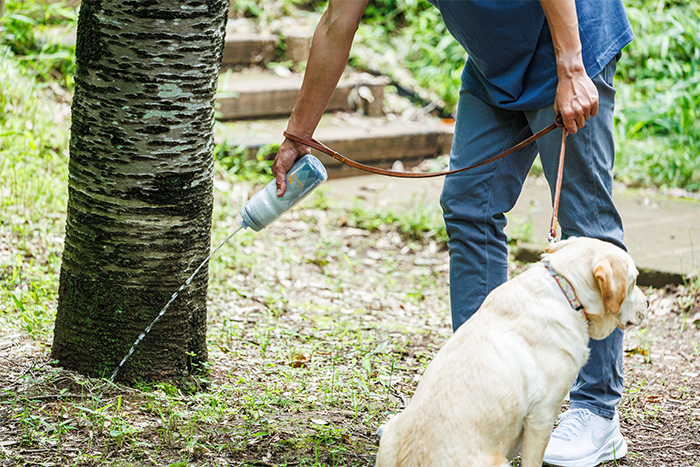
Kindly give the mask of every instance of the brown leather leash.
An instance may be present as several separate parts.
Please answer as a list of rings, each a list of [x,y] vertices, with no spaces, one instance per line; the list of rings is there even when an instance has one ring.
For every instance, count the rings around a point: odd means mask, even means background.
[[[566,139],[568,135],[568,132],[566,128],[562,126],[562,139],[561,143],[557,177],[553,205],[553,210],[548,238],[548,242],[552,244],[556,242],[558,222],[558,211],[559,205],[564,163]]]
[[[517,144],[495,156],[481,162],[462,168],[447,171],[424,173],[426,172],[399,172],[366,165],[355,161],[344,156],[322,143],[312,138],[304,138],[285,131],[283,133],[286,138],[324,153],[346,165],[371,173],[400,178],[429,178],[456,174],[480,167],[500,159],[528,145],[557,128],[562,128],[562,139],[559,164],[551,225],[548,239],[551,244],[556,240],[556,231],[558,224],[557,217],[562,179],[566,137],[568,133],[559,114],[553,123]]]

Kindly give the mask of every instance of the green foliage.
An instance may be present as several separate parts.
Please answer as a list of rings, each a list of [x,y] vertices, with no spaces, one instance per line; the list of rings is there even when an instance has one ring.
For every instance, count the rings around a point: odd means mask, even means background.
[[[0,46],[6,46],[24,67],[32,70],[44,81],[53,79],[62,81],[65,87],[72,88],[75,69],[75,44],[66,38],[70,37],[69,31],[75,31],[77,20],[77,11],[61,3],[41,2],[34,0],[9,0],[0,23]]]
[[[396,81],[410,87],[445,106],[448,111],[452,111],[456,106],[460,84],[461,71],[466,57],[464,50],[452,37],[447,30],[437,9],[424,0],[372,0],[368,6],[363,23],[358,31],[356,45],[352,50],[351,63],[362,68],[367,68],[379,71],[391,77]]]
[[[254,158],[251,157],[249,148],[245,144],[234,147],[225,141],[215,146],[214,157],[229,174],[233,175],[236,180],[248,181],[255,184],[266,183],[272,177],[272,173],[270,155],[275,154],[279,148],[279,144],[271,144],[265,145],[259,148]]]
[[[325,6],[326,3],[313,0],[236,0],[230,2],[230,9],[231,17],[236,18],[254,18],[260,22],[265,24],[281,16],[293,16],[298,15],[304,11],[314,11]]]
[[[230,6],[231,9],[236,16],[249,17],[260,17],[263,13],[263,9],[261,4],[255,0],[237,0],[239,1],[232,2]]]
[[[692,191],[700,191],[700,123],[698,119],[700,104],[700,7],[697,3],[627,0],[627,9],[636,37],[624,53],[618,67],[618,105],[617,122],[618,158],[616,169],[618,178],[633,184],[666,187],[679,187]]]
[[[442,248],[447,246],[447,236],[441,211],[434,203],[426,205],[423,201],[412,203],[415,209],[401,210],[378,208],[367,208],[365,203],[358,200],[348,212],[348,225],[373,232],[380,230],[395,230],[405,237],[410,240],[430,239],[436,241]]]
[[[434,8],[427,1],[411,0],[369,0],[363,16],[363,21],[368,24],[378,26],[386,29],[390,32],[398,31],[399,28],[404,27],[413,22],[417,14],[422,14],[426,11]]]

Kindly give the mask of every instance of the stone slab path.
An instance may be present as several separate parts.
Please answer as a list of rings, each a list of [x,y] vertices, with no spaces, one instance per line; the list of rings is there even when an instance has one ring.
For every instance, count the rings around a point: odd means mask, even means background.
[[[657,287],[669,283],[682,283],[685,278],[696,275],[700,269],[700,201],[669,197],[644,191],[615,187],[614,198],[622,217],[625,229],[625,242],[641,273],[640,283]],[[443,182],[442,178],[417,180],[389,178],[376,175],[364,175],[350,178],[331,180],[326,183],[329,198],[350,200],[356,196],[376,206],[390,206],[396,209],[408,209],[417,202],[434,205],[435,209],[439,209],[439,197]],[[548,186],[543,178],[529,178],[515,207],[508,215],[509,223],[506,231],[511,235],[525,224],[530,224],[527,242],[517,246],[519,259],[535,261],[546,245],[551,215],[551,199]]]

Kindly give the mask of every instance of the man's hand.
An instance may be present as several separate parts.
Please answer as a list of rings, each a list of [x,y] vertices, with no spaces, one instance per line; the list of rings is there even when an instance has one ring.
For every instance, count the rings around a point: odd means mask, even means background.
[[[354,37],[368,0],[329,0],[328,6],[315,31],[302,85],[289,121],[287,129],[290,133],[310,138],[319,122],[348,61],[349,53]],[[281,196],[286,191],[285,176],[296,160],[311,152],[308,147],[285,138],[272,165],[272,169],[276,179],[277,195]]]
[[[564,125],[570,134],[575,134],[578,128],[583,128],[587,120],[592,116],[597,115],[598,111],[599,95],[594,83],[586,74],[585,70],[581,65],[581,71],[566,73],[560,73],[559,78],[554,105],[554,110],[556,114],[561,114]]]
[[[286,137],[279,149],[277,154],[272,164],[272,170],[276,180],[277,196],[282,196],[286,190],[286,183],[285,179],[286,175],[297,160],[310,153],[310,148],[293,141]]]
[[[539,0],[547,19],[552,36],[556,60],[558,83],[554,105],[555,113],[561,113],[564,125],[569,133],[574,134],[585,125],[587,119],[597,114],[599,97],[597,89],[591,79],[587,76],[582,57],[575,0]]]

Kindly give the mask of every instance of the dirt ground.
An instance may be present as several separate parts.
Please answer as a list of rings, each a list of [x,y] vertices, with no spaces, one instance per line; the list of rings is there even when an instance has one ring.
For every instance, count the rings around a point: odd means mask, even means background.
[[[626,342],[625,375],[626,394],[619,408],[623,434],[628,440],[630,454],[618,464],[643,467],[661,466],[678,467],[700,465],[700,336],[698,314],[700,310],[700,296],[697,289],[691,291],[684,287],[672,287],[651,293],[651,305],[647,325],[629,336]]]
[[[277,222],[264,234],[237,238],[236,245],[222,249],[211,269],[209,334],[211,373],[206,390],[187,395],[167,385],[157,389],[110,387],[103,381],[87,379],[49,364],[49,340],[33,340],[20,332],[0,333],[0,466],[35,465],[125,466],[244,465],[272,466],[373,465],[377,447],[376,428],[407,403],[425,367],[450,333],[447,294],[447,252],[430,234],[411,239],[390,228],[371,229],[354,214],[334,214],[318,205]],[[625,333],[625,393],[619,408],[623,433],[629,444],[629,454],[613,466],[676,467],[700,466],[700,293],[697,283],[649,291],[650,314],[643,326]],[[214,222],[220,238],[229,228],[222,219]],[[516,274],[527,265],[514,265],[512,272]],[[257,264],[240,265],[257,257]]]

